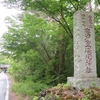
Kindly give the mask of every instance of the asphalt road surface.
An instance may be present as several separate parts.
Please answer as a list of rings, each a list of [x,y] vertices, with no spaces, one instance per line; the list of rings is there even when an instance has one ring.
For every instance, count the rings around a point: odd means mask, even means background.
[[[0,100],[6,100],[5,97],[6,99],[7,89],[7,77],[6,79],[7,75],[5,73],[1,72],[0,75]]]

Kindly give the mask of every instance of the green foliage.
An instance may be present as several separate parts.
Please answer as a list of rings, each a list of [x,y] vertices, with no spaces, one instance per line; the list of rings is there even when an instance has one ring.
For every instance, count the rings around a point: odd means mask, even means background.
[[[86,97],[83,99],[81,100],[95,100],[93,99],[98,100],[99,99],[98,94],[98,92],[93,89],[89,89],[85,88],[84,91]]]
[[[82,100],[88,100],[90,99],[85,98],[82,98]]]
[[[11,60],[5,56],[1,54],[0,55],[0,64],[10,64],[10,62]]]
[[[63,85],[63,89],[67,88],[71,85],[68,83],[67,83]]]
[[[56,88],[62,87],[62,89],[64,89],[70,87],[70,84],[68,83],[61,83],[63,84],[58,83],[56,87],[55,85]]]
[[[7,17],[5,21],[7,25],[8,29],[8,33],[7,31],[3,36],[4,43],[2,44],[3,50],[2,54],[9,56],[12,60],[11,66],[8,70],[9,73],[12,74],[16,82],[20,82],[22,83],[18,85],[18,83],[15,87],[16,92],[22,93],[24,95],[32,95],[32,93],[37,94],[38,89],[34,89],[37,91],[32,90],[26,91],[28,86],[30,88],[27,82],[35,82],[39,85],[38,83],[41,83],[51,85],[55,85],[59,83],[65,83],[68,76],[73,76],[73,14],[78,10],[86,10],[86,4],[91,0],[4,0],[7,5],[11,7],[14,6],[19,6],[19,3],[22,9],[26,11],[26,12],[13,18]],[[100,41],[99,43],[100,37],[100,30],[99,26],[100,20],[100,12],[96,12],[94,13],[95,17],[95,22],[96,42],[97,64],[97,72],[99,77],[100,75],[100,67],[99,69],[100,63]],[[65,84],[62,88],[66,88],[70,84]],[[17,87],[22,86],[20,87],[22,88],[17,91]],[[86,89],[86,96],[89,93]],[[99,1],[95,3],[100,5]],[[26,82],[26,87],[22,81],[23,82]],[[95,85],[93,82],[92,87]],[[25,94],[21,91],[24,90]]]
[[[90,87],[93,87],[91,88],[96,87],[96,82],[92,82],[90,85]]]
[[[56,100],[60,100],[59,96],[55,96],[52,94],[47,95],[44,99],[45,100],[52,100],[52,99]]]
[[[21,26],[18,26],[17,22],[16,24],[16,20],[9,18],[7,20],[10,24],[11,22],[11,26],[8,25],[8,33],[6,33],[3,35],[4,41],[3,46],[5,49],[6,50],[2,53],[5,54],[5,53],[9,55],[15,60],[14,62],[15,64],[12,63],[12,67],[8,70],[12,71],[14,74],[15,79],[19,81],[27,79],[27,76],[25,75],[33,76],[34,74],[33,80],[37,82],[40,81],[40,82],[54,85],[58,83],[58,82],[62,82],[66,81],[66,79],[67,75],[71,75],[73,73],[71,70],[71,72],[67,70],[69,66],[73,66],[72,60],[68,60],[73,58],[69,52],[72,52],[72,43],[71,39],[67,37],[67,35],[62,34],[62,31],[65,32],[57,23],[53,23],[55,24],[49,23],[42,18],[38,18],[34,15],[26,14],[25,13],[23,18],[21,17],[23,24],[21,22]],[[66,37],[67,39],[69,41],[66,41]],[[19,66],[16,66],[16,62],[17,64]],[[65,62],[69,62],[70,63],[65,63]],[[59,27],[59,29],[56,28]],[[71,41],[70,42],[70,43],[67,42]],[[73,68],[71,67],[70,67],[71,69]],[[67,53],[65,52],[68,51]],[[67,54],[67,58],[66,56]]]
[[[30,96],[34,95],[32,96],[38,95],[38,94],[42,89],[46,89],[47,87],[47,85],[45,84],[40,83],[28,82],[22,82],[24,83],[20,82],[20,83],[17,82],[13,84],[12,87],[12,91],[14,91],[18,94],[24,96]]]
[[[38,97],[36,96],[31,100],[38,100]]]
[[[28,10],[28,13],[24,13],[16,17],[12,18],[7,17],[5,22],[7,23],[8,28],[8,32],[3,35],[4,41],[3,46],[5,50],[3,54],[9,55],[15,60],[14,64],[9,70],[9,72],[14,73],[13,75],[17,81],[21,81],[26,80],[31,78],[31,80],[38,82],[38,81],[50,85],[55,85],[58,83],[66,82],[66,77],[74,75],[73,74],[73,40],[72,42],[73,35],[73,31],[72,33],[73,27],[73,16],[74,12],[81,9],[86,9],[83,7],[87,4],[88,0],[80,1],[75,0],[71,1],[61,0],[33,0],[35,1],[27,0],[22,0],[20,3],[22,8],[24,8],[24,10]],[[17,0],[16,1],[10,0],[6,0],[5,4],[14,4],[12,5],[19,3],[19,1]],[[18,63],[18,66],[15,65]]]
[[[16,81],[21,82],[25,80],[28,74],[27,67],[24,66],[25,62],[24,61],[18,62],[16,62],[12,61],[12,63],[10,67],[8,69],[8,74],[9,72],[12,76],[13,74],[13,76],[15,80]],[[17,64],[16,65],[16,63],[17,63]]]

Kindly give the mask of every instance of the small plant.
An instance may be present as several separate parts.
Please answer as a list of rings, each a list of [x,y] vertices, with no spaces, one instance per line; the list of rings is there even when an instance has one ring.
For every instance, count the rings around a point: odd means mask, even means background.
[[[84,94],[85,92],[86,97],[81,100],[98,100],[99,99],[98,96],[98,92],[95,91],[95,89],[84,89]]]
[[[38,100],[38,97],[36,96],[31,100]]]
[[[70,84],[68,83],[63,85],[63,89],[64,89],[70,86]]]
[[[47,85],[40,83],[26,82],[19,83],[17,82],[12,85],[12,90],[18,94],[21,94],[23,96],[25,95],[29,96],[38,95],[39,92],[44,89],[47,88]]]
[[[88,100],[90,99],[84,98],[80,99],[83,100]]]
[[[61,87],[65,84],[61,83],[63,84],[58,83],[56,87]]]
[[[46,95],[45,100],[53,100],[54,99],[54,95],[52,94],[48,94],[50,95]]]
[[[89,94],[89,89],[85,88],[84,91],[85,95]]]
[[[90,87],[94,88],[95,86],[96,88],[96,82],[92,82],[90,85]]]
[[[60,97],[56,95],[55,98],[55,100],[60,100]]]

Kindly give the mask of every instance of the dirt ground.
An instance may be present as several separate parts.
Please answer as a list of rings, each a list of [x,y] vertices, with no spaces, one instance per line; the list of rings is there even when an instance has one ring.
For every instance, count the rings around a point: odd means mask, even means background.
[[[21,100],[19,98],[14,92],[10,91],[9,96],[9,100]]]
[[[9,83],[10,87],[9,92],[9,100],[20,100],[20,98],[16,95],[17,94],[12,91],[11,90],[12,85],[13,81],[10,75],[8,75],[9,79]]]
[[[24,97],[19,97],[18,94],[17,96],[15,92],[11,91],[12,83],[15,81],[10,77],[12,76],[8,75],[9,77],[9,82],[10,86],[9,93],[9,100],[30,100],[30,98],[26,96]]]
[[[21,97],[21,98],[16,95],[17,94],[12,91],[10,91],[9,96],[9,100],[30,100],[30,98],[26,96],[25,97]]]

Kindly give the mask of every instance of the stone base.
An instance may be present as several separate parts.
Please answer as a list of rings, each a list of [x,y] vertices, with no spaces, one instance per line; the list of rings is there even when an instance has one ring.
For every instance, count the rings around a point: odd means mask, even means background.
[[[87,88],[95,86],[93,87],[99,87],[100,85],[100,78],[80,78],[72,77],[68,77],[67,80],[68,83],[70,83],[71,87],[74,87],[78,89]]]

